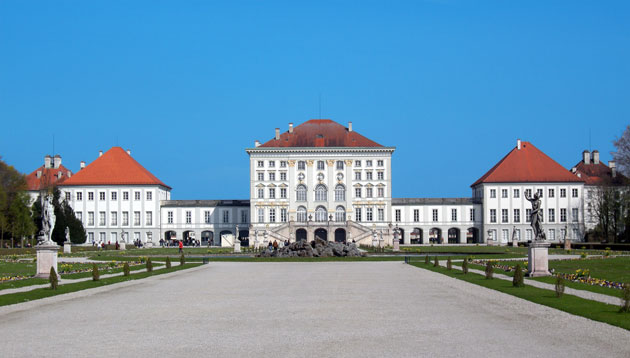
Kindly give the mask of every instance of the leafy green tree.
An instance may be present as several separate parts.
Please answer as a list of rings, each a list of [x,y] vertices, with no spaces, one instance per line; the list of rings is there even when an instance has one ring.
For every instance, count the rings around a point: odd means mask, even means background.
[[[9,209],[10,225],[10,229],[14,237],[21,238],[21,245],[23,248],[24,239],[26,236],[30,236],[35,234],[36,227],[31,218],[31,211],[29,207],[30,197],[26,192],[19,192],[15,197]]]
[[[13,204],[14,199],[27,189],[25,176],[18,172],[14,167],[9,165],[2,161],[0,156],[0,240],[5,240],[9,234],[12,239],[15,235],[11,232],[12,226],[10,209],[11,207],[19,204]]]
[[[65,234],[66,227],[69,229],[70,239],[73,244],[80,244],[85,243],[87,235],[81,221],[76,217],[73,209],[66,201],[61,199],[61,191],[56,187],[52,189],[53,195],[53,202],[54,212],[56,219],[52,234],[52,240],[62,246],[66,239]],[[33,218],[34,223],[37,225],[37,231],[41,230],[41,197],[37,197],[39,199],[35,201],[32,208]]]

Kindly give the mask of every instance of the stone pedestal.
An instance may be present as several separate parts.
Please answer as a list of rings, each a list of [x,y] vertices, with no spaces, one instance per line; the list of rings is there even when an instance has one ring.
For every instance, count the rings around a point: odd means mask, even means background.
[[[120,242],[119,245],[119,250],[126,250],[126,244],[123,240],[123,242]]]
[[[64,252],[63,250],[64,254],[68,253],[67,254],[71,253],[71,243],[66,242],[65,244],[64,242],[64,248],[63,246]]]
[[[571,250],[571,241],[567,239],[565,239],[564,242],[564,249],[567,250]]]
[[[54,243],[46,243],[35,246],[37,254],[37,272],[35,277],[42,278],[48,278],[50,274],[51,267],[53,267],[58,274],[58,269],[57,262],[59,246]]]
[[[240,242],[235,242],[234,247],[234,253],[240,253],[241,251],[241,246]]]
[[[379,246],[378,241],[377,239],[373,239],[372,241],[372,245],[373,247],[377,247]]]
[[[528,270],[527,277],[534,277],[549,276],[552,274],[549,272],[548,259],[548,249],[550,244],[543,242],[532,242],[529,247],[528,252]]]
[[[400,251],[400,240],[398,239],[394,239],[393,242],[393,251],[396,252]]]
[[[151,241],[147,241],[144,245],[145,248],[152,248],[153,246],[153,242]]]

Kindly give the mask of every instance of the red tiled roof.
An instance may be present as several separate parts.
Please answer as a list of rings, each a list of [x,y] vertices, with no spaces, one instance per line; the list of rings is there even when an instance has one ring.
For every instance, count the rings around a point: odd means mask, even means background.
[[[583,180],[572,174],[566,169],[545,154],[529,142],[522,142],[520,151],[517,147],[513,149],[491,169],[473,184],[471,186],[475,186],[482,183],[508,183],[531,182],[583,182]]]
[[[580,178],[584,180],[587,185],[616,184],[621,184],[624,180],[626,178],[617,171],[616,176],[613,180],[612,175],[612,170],[607,166],[601,162],[597,164],[592,163],[586,164],[581,160],[575,167],[576,171],[575,175],[580,174]]]
[[[259,147],[381,147],[383,146],[369,139],[354,131],[350,131],[345,127],[329,119],[312,119],[293,128],[293,133],[285,132],[281,134],[279,140],[271,139]]]
[[[27,187],[29,191],[37,191],[43,188],[47,188],[53,185],[57,185],[62,183],[72,175],[72,172],[68,169],[61,165],[57,168],[47,168],[43,165],[34,171],[26,176]],[[37,174],[38,171],[41,171],[41,175],[38,179]],[[62,175],[59,178],[59,173]]]
[[[112,147],[112,148],[87,166],[75,174],[70,178],[63,182],[63,186],[88,185],[160,185],[171,189],[142,166],[125,151],[120,147]]]

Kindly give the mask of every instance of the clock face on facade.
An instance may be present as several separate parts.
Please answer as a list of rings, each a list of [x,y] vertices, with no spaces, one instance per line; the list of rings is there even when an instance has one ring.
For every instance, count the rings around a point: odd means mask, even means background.
[[[304,173],[299,173],[298,176],[298,180],[303,181],[305,177]]]
[[[324,175],[323,173],[319,173],[317,177],[319,181],[323,181],[324,179]]]
[[[339,181],[343,180],[344,177],[342,173],[338,173],[337,176],[337,180]]]

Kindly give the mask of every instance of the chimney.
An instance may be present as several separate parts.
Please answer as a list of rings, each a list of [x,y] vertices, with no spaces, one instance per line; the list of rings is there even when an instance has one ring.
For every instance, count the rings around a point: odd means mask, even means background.
[[[590,152],[588,150],[584,150],[583,153],[583,160],[584,164],[590,164]]]
[[[72,175],[73,174],[69,171],[67,171],[67,176],[69,179]]]
[[[259,147],[261,144],[258,140],[255,140],[255,147]]]
[[[616,166],[616,162],[614,161],[610,161],[609,160],[608,165],[611,170],[611,174],[612,178],[615,178],[616,176],[616,171],[617,173]]]
[[[572,167],[571,170],[571,172],[575,174],[577,170],[577,168],[576,167]]]
[[[517,149],[520,150],[521,148],[521,140],[519,139],[517,139]]]
[[[293,131],[293,123],[289,123],[289,133],[291,133],[292,135]]]
[[[103,154],[103,152],[101,149],[99,152],[99,156],[100,158]]]
[[[280,130],[279,128],[275,128],[275,140],[279,140],[280,138]]]
[[[41,178],[42,174],[42,171],[40,170],[39,169],[36,173],[36,177],[39,178]]]
[[[44,168],[48,169],[51,168],[51,157],[50,155],[46,155],[45,157],[45,161]]]
[[[348,132],[352,132],[353,130],[352,126],[352,122],[348,122]]]
[[[127,149],[126,153],[130,156],[131,156],[131,150],[129,149]]]
[[[58,171],[57,176],[58,180],[59,179],[62,177],[63,173],[62,171]]]
[[[80,170],[85,168],[85,161],[81,161],[80,164]]]
[[[598,150],[594,150],[592,153],[593,157],[593,164],[599,164],[599,154]]]
[[[54,168],[59,168],[61,164],[62,160],[60,155],[55,155],[53,159],[53,164]]]

